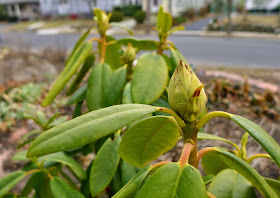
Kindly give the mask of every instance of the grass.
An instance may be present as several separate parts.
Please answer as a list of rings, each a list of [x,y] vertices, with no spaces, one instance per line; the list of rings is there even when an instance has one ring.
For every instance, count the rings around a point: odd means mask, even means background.
[[[279,26],[279,15],[277,14],[273,15],[259,14],[248,14],[247,19],[248,20],[244,20],[245,16],[246,15],[237,15],[232,18],[232,23],[235,24],[246,24],[261,25],[274,26]],[[227,22],[227,19],[224,21]]]

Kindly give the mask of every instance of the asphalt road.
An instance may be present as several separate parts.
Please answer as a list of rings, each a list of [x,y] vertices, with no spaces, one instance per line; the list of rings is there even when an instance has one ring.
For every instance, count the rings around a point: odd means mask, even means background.
[[[171,36],[170,39],[180,50],[185,57],[192,63],[196,65],[217,66],[229,66],[248,67],[271,68],[280,68],[280,40],[273,40],[242,38],[229,38],[189,36],[183,36]],[[71,50],[79,36],[78,34],[42,35],[38,35],[30,32],[14,33],[6,33],[0,29],[1,42],[0,45],[17,48],[24,50],[35,50],[42,49],[46,47],[54,47],[60,49],[64,49]],[[149,38],[157,39],[157,36],[149,36]]]

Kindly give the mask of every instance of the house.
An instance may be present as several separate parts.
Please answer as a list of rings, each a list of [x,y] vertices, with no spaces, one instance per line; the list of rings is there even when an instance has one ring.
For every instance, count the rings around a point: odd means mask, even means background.
[[[0,0],[0,6],[4,6],[6,9],[7,15],[10,17],[15,17],[19,20],[27,20],[36,18],[40,16],[39,1],[37,0]]]
[[[246,10],[263,10],[270,11],[278,9],[280,6],[280,0],[247,0],[246,3]]]
[[[157,13],[159,6],[162,5],[164,9],[170,12],[173,16],[177,16],[181,14],[189,8],[194,8],[192,9],[198,10],[202,7],[206,5],[207,2],[211,2],[209,0],[143,0],[142,2],[142,6],[143,10],[146,10],[147,8],[147,2],[149,1],[150,3],[151,14],[152,13]]]
[[[92,13],[93,8],[97,7],[108,12],[112,11],[114,7],[119,6],[131,4],[136,4],[141,3],[141,0],[39,0],[42,15],[72,15],[85,14]]]

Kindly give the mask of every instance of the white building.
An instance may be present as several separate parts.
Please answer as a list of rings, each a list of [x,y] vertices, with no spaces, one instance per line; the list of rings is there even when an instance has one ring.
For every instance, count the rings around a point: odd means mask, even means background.
[[[269,11],[277,9],[279,6],[280,8],[280,0],[247,0],[246,3],[246,10],[265,10]]]
[[[170,12],[173,16],[177,16],[181,14],[189,8],[194,8],[192,9],[198,10],[202,7],[206,5],[207,2],[210,2],[210,0],[150,0],[150,4],[151,12],[153,13],[157,13],[158,10],[160,5],[163,5],[163,7],[165,10]],[[143,10],[146,10],[147,8],[147,4],[148,0],[143,0],[142,6]]]

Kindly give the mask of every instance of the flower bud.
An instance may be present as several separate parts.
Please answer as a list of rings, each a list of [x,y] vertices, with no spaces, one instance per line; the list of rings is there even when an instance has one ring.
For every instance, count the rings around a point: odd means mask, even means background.
[[[125,62],[133,62],[135,60],[136,56],[136,52],[131,43],[129,43],[125,51],[124,50],[124,55],[122,56],[122,60]]]
[[[180,115],[184,120],[184,121],[191,122],[195,121],[198,117],[201,111],[205,106],[207,101],[207,97],[203,87],[205,87],[190,68],[180,60],[178,65],[173,74],[170,81],[168,91],[168,97],[169,103],[172,109]]]

